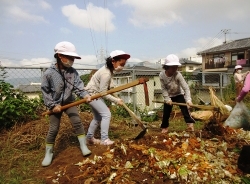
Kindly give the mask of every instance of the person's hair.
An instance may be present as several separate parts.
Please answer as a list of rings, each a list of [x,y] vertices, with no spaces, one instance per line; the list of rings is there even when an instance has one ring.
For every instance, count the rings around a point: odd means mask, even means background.
[[[54,56],[55,59],[58,59],[59,58],[57,53],[55,53]]]
[[[112,61],[116,62],[124,58],[121,56],[117,56],[113,58],[110,57],[106,58],[106,66],[111,72],[112,73],[113,73],[114,67],[112,63]]]
[[[169,66],[165,65],[164,65],[161,67],[165,70],[168,70],[169,68]]]
[[[62,63],[61,58],[60,60],[59,55],[60,54],[56,53],[55,52],[54,57],[56,60],[58,66],[61,65],[59,66],[63,66]]]
[[[60,63],[61,61],[57,52],[55,55],[54,53],[54,58],[56,59],[57,63]]]
[[[235,74],[237,69],[235,69],[233,73],[233,76]]]

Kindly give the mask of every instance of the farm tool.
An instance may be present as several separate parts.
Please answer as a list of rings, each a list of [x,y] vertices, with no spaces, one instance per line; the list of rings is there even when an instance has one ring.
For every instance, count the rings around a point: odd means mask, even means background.
[[[192,104],[194,105],[188,105],[191,107],[200,109],[211,110],[217,111],[220,109],[217,107],[213,106],[209,105],[211,106],[205,105],[198,105]],[[185,106],[189,106],[185,103],[182,103],[172,102],[173,105]],[[154,100],[151,102],[160,103],[166,103],[164,101],[160,101]]]
[[[143,130],[133,139],[136,140],[137,140],[141,138],[146,134],[147,130],[147,128],[143,125],[142,121],[138,118],[132,110],[130,110],[128,106],[124,103],[122,103],[122,106],[126,109],[129,114],[139,125]],[[117,98],[119,97],[115,94],[112,95]],[[145,94],[147,94],[146,92]],[[148,99],[147,97],[146,99]],[[144,89],[145,91],[145,88]]]
[[[146,105],[149,105],[149,101],[148,94],[147,86],[146,82],[149,80],[146,78],[140,78],[124,85],[119,86],[111,89],[110,90],[95,94],[91,96],[91,100],[93,100],[102,97],[106,95],[115,93],[116,92],[121,91],[128,88],[141,84],[145,85],[144,86],[144,90],[145,94]],[[83,99],[79,100],[69,104],[65,105],[61,107],[61,110],[64,110],[71,107],[76,106],[80,104],[88,102],[86,98]],[[43,116],[53,114],[53,112],[52,111],[49,111],[42,113]]]

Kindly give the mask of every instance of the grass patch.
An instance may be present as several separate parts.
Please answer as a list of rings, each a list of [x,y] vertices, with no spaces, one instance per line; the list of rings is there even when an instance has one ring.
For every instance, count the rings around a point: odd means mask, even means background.
[[[30,149],[34,143],[37,144],[37,142],[33,142],[27,143],[21,141],[19,137],[23,135],[18,135],[14,129],[7,132],[2,132],[0,144],[0,166],[1,164],[0,173],[0,183],[4,183],[15,184],[25,183],[32,184],[32,183],[41,184],[45,183],[43,179],[39,179],[35,177],[35,171],[39,168],[41,160],[44,155],[44,151],[40,152],[39,148],[35,149]]]

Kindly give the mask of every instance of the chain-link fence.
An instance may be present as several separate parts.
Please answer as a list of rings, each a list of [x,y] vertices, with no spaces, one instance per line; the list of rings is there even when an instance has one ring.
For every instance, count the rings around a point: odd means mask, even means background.
[[[119,96],[127,103],[132,103],[135,107],[139,107],[140,109],[153,110],[161,107],[162,104],[153,103],[152,100],[163,100],[161,93],[161,87],[159,78],[159,74],[162,70],[154,70],[124,69],[124,70],[114,75],[113,81],[115,86],[119,86],[130,82],[139,78],[147,78],[149,79],[147,83],[150,104],[146,107],[145,100],[145,94],[144,90],[143,85],[139,85],[119,92]],[[198,103],[202,101],[204,103],[209,103],[210,101],[209,87],[211,86],[215,89],[217,97],[223,100],[225,96],[228,91],[228,86],[232,85],[232,74],[224,73],[204,73],[206,72],[190,73],[182,72],[182,74],[186,80],[190,88],[193,101],[193,103]],[[41,83],[41,79],[46,68],[34,68],[8,67],[4,67],[4,73],[5,71],[4,78],[5,82],[9,83],[14,86],[14,88],[22,91],[28,95],[38,96],[41,92],[40,87]],[[77,69],[80,76],[83,75],[90,74],[94,69]]]

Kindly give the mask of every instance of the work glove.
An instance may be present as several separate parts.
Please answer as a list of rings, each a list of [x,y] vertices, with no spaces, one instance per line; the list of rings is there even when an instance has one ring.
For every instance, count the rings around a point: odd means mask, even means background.
[[[61,112],[61,105],[57,105],[51,110],[55,113],[57,113]]]
[[[117,98],[117,103],[118,105],[122,105],[123,104],[123,100],[119,98]]]
[[[85,95],[84,100],[85,98],[87,103],[88,103],[92,101],[91,98],[91,96],[89,95]]]
[[[173,105],[172,102],[172,100],[167,100],[169,101],[165,101],[165,103],[171,106]]]

